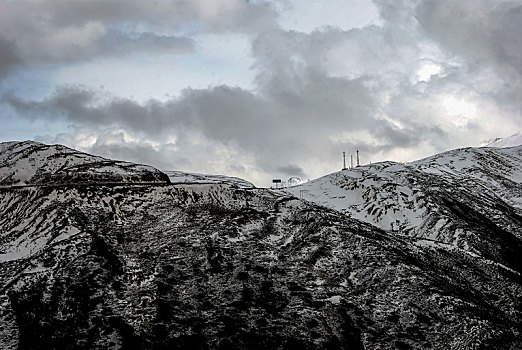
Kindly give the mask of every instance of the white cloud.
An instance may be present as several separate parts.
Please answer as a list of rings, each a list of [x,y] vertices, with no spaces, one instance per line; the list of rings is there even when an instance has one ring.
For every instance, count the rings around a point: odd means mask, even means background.
[[[429,81],[433,75],[436,75],[440,73],[442,69],[440,65],[428,63],[427,64],[423,64],[422,66],[417,72],[418,81],[429,82]]]
[[[284,30],[293,30],[308,33],[327,26],[335,27],[341,30],[349,30],[353,28],[361,28],[370,25],[380,24],[379,12],[373,2],[366,0],[352,0],[348,1],[326,0],[310,0],[306,1],[298,0],[286,0],[280,1],[274,0],[277,7],[280,12],[279,23]]]

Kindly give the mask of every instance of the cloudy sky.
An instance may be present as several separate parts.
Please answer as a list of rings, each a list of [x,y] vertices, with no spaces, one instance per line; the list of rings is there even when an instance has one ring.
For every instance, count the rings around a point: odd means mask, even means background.
[[[522,0],[153,0],[97,0],[87,1],[37,0],[0,0],[0,141],[31,139],[48,143],[59,143],[98,155],[154,165],[160,169],[225,174],[242,177],[262,186],[269,185],[272,178],[286,179],[294,175],[307,180],[341,169],[343,150],[350,154],[360,149],[362,163],[385,160],[408,161],[453,148],[479,145],[485,139],[510,135],[522,129]]]

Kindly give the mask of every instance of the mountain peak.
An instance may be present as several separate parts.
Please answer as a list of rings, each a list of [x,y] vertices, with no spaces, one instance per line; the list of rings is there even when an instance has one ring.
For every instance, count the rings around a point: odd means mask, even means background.
[[[493,147],[502,148],[513,147],[522,145],[522,131],[519,131],[519,132],[503,138],[499,138],[491,140],[488,140],[485,146],[488,147]]]
[[[49,145],[32,141],[13,141],[0,143],[0,186],[9,186],[52,185],[70,183],[109,183],[132,182],[156,182],[169,183],[168,176],[156,169],[150,166],[135,164],[127,162],[110,160],[105,158],[77,151],[62,145]]]

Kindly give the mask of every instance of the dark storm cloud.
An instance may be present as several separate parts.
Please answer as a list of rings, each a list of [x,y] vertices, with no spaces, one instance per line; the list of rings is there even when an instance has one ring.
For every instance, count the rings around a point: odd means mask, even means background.
[[[22,62],[21,58],[17,56],[16,51],[16,45],[12,42],[0,37],[0,80],[12,69],[20,65]]]
[[[384,147],[388,147],[388,145],[392,145],[395,147],[407,148],[408,147],[414,147],[426,139],[438,139],[442,141],[448,135],[438,126],[417,125],[413,124],[401,129],[393,127],[388,124],[378,125],[375,131],[375,136],[379,139],[383,141]]]
[[[150,134],[160,133],[167,128],[179,126],[186,117],[184,111],[176,112],[177,105],[165,104],[152,100],[143,105],[128,99],[115,98],[106,103],[99,103],[100,97],[95,92],[79,87],[60,87],[53,95],[41,101],[27,101],[12,95],[8,94],[3,97],[3,101],[10,104],[22,115],[36,117],[44,116],[52,119],[61,118],[82,125],[97,125],[110,126],[119,124],[138,131],[143,131]]]
[[[263,28],[275,25],[276,12],[267,4],[250,4],[242,0],[234,0],[223,2],[216,0],[160,0],[153,3],[139,0],[73,1],[46,0],[40,1],[16,1],[0,0],[0,74],[23,66],[17,63],[33,66],[51,64],[69,64],[101,57],[139,53],[183,53],[194,49],[193,40],[185,35],[188,27],[191,34],[204,32],[233,31],[255,32]]]
[[[522,31],[522,5],[519,1],[465,0],[443,2],[428,0],[420,3],[416,10],[418,20],[425,31],[434,39],[442,44],[451,51],[463,56],[468,60],[480,64],[488,63],[502,66],[507,66],[522,74],[522,41],[519,36]]]
[[[8,9],[10,9],[15,13],[26,12],[29,8],[43,13],[58,27],[72,27],[92,22],[99,22],[108,24],[131,23],[147,24],[156,28],[167,28],[171,29],[184,24],[197,21],[199,26],[214,30],[243,30],[252,31],[274,25],[277,14],[273,8],[266,3],[260,2],[240,0],[189,0],[156,0],[152,2],[140,0],[71,1],[50,0],[35,1],[17,1],[9,5]]]
[[[153,33],[128,33],[115,29],[107,29],[95,24],[90,24],[84,27],[57,33],[34,33],[20,39],[16,37],[9,36],[5,39],[0,32],[0,46],[3,50],[0,54],[0,68],[6,71],[16,68],[21,68],[25,65],[35,66],[49,64],[64,64],[75,63],[95,58],[115,56],[123,56],[135,53],[147,53],[151,54],[166,53],[185,53],[193,50],[194,44],[191,39],[175,36],[157,35]]]
[[[295,176],[304,178],[305,174],[302,168],[296,165],[295,165],[289,164],[291,165],[281,166],[276,169],[276,170],[281,173],[288,176]]]
[[[264,102],[250,92],[239,88],[221,86],[208,90],[185,90],[181,98],[162,102],[150,100],[144,105],[128,99],[114,98],[107,102],[101,102],[102,96],[90,90],[75,86],[60,87],[53,95],[41,101],[27,101],[12,95],[4,96],[3,101],[8,103],[23,115],[37,117],[43,115],[50,118],[62,118],[83,125],[100,126],[123,125],[135,131],[141,131],[151,135],[160,134],[172,129],[191,128],[201,131],[204,135],[218,140],[225,141],[236,139],[242,144],[254,146],[259,141],[251,135],[268,129],[274,117],[268,111]]]
[[[182,53],[192,51],[194,46],[193,40],[187,38],[183,38],[172,36],[162,36],[151,33],[141,33],[137,35],[130,36],[120,31],[111,31],[101,38],[95,53],[96,56],[125,55],[131,53],[147,52],[150,53]]]
[[[469,0],[459,1],[447,1],[443,2],[427,0],[420,3],[416,9],[417,18],[425,33],[449,51],[454,53],[469,62],[472,73],[476,75],[481,74],[481,70],[493,69],[504,82],[500,90],[490,93],[498,102],[504,104],[509,104],[522,113],[522,41],[519,36],[522,31],[522,4],[518,1],[497,1],[489,0],[473,1]]]

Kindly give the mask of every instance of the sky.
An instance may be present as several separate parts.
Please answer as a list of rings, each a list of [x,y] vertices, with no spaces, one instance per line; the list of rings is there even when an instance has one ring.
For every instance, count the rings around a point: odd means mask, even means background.
[[[48,0],[0,0],[0,141],[28,139],[51,144],[57,143],[101,156],[152,165],[160,169],[237,176],[268,187],[273,179],[312,179],[342,169],[342,151],[350,155],[359,150],[362,164],[387,160],[406,162],[458,147],[479,146],[484,140],[511,135],[522,130],[522,0],[175,0],[90,0],[76,1]]]

